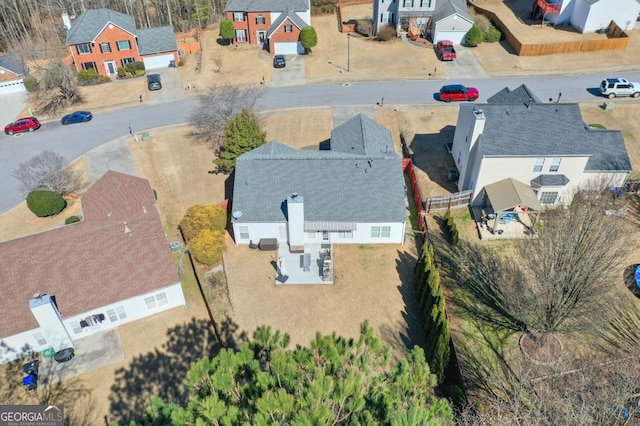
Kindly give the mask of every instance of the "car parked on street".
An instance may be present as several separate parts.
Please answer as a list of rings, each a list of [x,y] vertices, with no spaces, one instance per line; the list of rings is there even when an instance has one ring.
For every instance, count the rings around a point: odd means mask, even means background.
[[[148,86],[148,90],[151,91],[160,90],[162,87],[160,74],[149,74],[147,77]]]
[[[5,134],[10,135],[17,133],[29,131],[30,132],[39,129],[41,125],[39,121],[36,117],[31,116],[27,117],[20,118],[13,122],[7,125],[4,130]]]
[[[61,124],[64,125],[72,124],[91,121],[92,119],[92,113],[88,111],[76,111],[72,113],[65,115],[61,120]]]
[[[622,78],[605,78],[601,83],[599,88],[602,95],[610,99],[621,96],[631,96],[635,98],[640,97],[640,83],[632,82]]]
[[[474,101],[479,98],[479,93],[477,89],[473,87],[466,87],[462,85],[458,84],[452,85],[446,85],[441,88],[439,92],[439,99],[444,102],[459,101]]]
[[[456,59],[457,55],[452,41],[446,40],[439,40],[436,45],[436,53],[438,57],[441,61],[451,61]]]
[[[273,64],[274,68],[284,68],[286,65],[286,59],[284,55],[276,55],[275,57],[274,55]]]

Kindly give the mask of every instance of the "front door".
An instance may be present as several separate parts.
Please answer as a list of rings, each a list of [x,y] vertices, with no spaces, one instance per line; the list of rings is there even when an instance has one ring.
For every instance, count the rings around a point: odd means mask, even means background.
[[[105,61],[105,68],[107,72],[107,74],[115,74],[117,73],[117,69],[115,61]]]
[[[266,40],[266,31],[262,30],[258,31],[257,32],[258,43],[264,45],[264,44]]]

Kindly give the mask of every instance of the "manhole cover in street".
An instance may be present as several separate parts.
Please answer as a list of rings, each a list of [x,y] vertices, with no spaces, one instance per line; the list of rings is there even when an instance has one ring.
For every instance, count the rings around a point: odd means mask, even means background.
[[[352,85],[349,83],[343,83],[343,85],[342,83],[343,87],[349,87]]]

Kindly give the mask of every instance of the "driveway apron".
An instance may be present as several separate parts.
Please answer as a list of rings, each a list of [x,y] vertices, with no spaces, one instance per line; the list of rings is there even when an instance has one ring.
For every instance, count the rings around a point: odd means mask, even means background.
[[[293,86],[304,85],[306,84],[306,59],[304,55],[286,55],[286,67],[273,70],[271,82],[271,87]]]

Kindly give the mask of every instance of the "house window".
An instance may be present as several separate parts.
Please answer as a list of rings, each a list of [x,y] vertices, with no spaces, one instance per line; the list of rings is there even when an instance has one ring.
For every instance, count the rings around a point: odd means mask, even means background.
[[[414,6],[413,1],[414,0],[403,0],[403,7],[410,7],[410,8]]]
[[[136,62],[134,58],[123,58],[121,61],[121,63],[123,67],[130,63]]]
[[[158,304],[158,306],[163,306],[168,304],[168,299],[166,295],[166,293],[160,293],[156,295],[156,300]]]
[[[285,33],[289,33],[293,32],[293,26],[290,24],[288,24],[284,26],[284,31]]]
[[[250,238],[249,233],[249,227],[247,226],[239,226],[240,239],[246,240]]]
[[[389,238],[390,236],[390,226],[372,226],[371,229],[371,237],[374,238]]]
[[[392,16],[394,15],[387,12],[382,14],[381,15],[380,22],[382,23],[386,23],[388,24],[392,22]]]
[[[84,71],[91,69],[96,70],[96,66],[95,62],[86,62],[81,64],[82,67]]]
[[[338,233],[338,237],[341,239],[352,239],[353,237],[353,231],[339,231]]]
[[[110,44],[107,42],[104,42],[100,43],[100,49],[101,53],[106,53],[111,52]]]
[[[235,35],[237,36],[235,37],[237,42],[246,42],[247,40],[246,30],[236,30]]]
[[[541,172],[544,164],[545,160],[544,158],[537,158],[534,165],[533,172]]]
[[[76,45],[76,49],[79,55],[87,54],[90,54],[91,52],[91,47],[89,43],[83,43],[85,44],[80,44]]]
[[[47,340],[42,333],[38,332],[37,332],[33,334],[33,336],[36,342],[39,346],[44,346],[47,344]]]
[[[329,241],[329,232],[327,231],[322,231],[322,241]]]
[[[131,50],[131,42],[128,40],[122,40],[116,42],[118,50],[119,51],[127,50]]]
[[[233,20],[236,22],[241,22],[245,20],[244,13],[242,12],[234,12],[233,15]]]
[[[540,196],[540,203],[543,204],[555,204],[557,200],[558,196],[558,192],[542,192]]]
[[[256,18],[256,24],[259,25],[263,25],[267,22],[266,21],[265,17],[261,14],[258,14]]]
[[[119,306],[114,309],[108,309],[106,312],[111,323],[119,321],[117,320],[122,320],[127,318],[127,316],[125,310],[123,306]]]
[[[149,310],[157,307],[155,296],[152,295],[144,298],[145,304],[147,309]]]
[[[561,162],[562,158],[553,158],[549,169],[550,172],[557,172],[559,169]]]
[[[166,293],[159,293],[159,294],[146,297],[144,299],[146,307],[148,310],[168,304],[168,299],[166,295]]]
[[[82,332],[82,328],[79,321],[71,321],[70,323],[72,330],[74,333],[75,334],[79,334]]]

